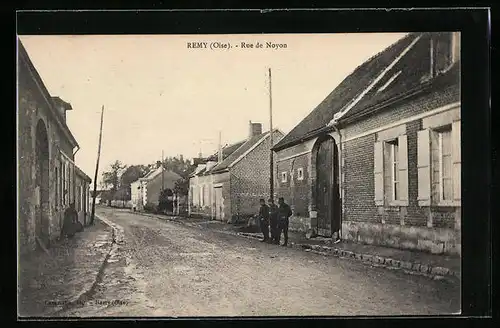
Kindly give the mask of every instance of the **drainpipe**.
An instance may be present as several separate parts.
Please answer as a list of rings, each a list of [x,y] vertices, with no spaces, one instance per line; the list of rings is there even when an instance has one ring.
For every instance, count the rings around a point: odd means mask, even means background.
[[[77,149],[76,150],[73,154],[73,160],[74,158],[74,157],[79,150],[80,150],[80,146],[78,145],[77,144]]]
[[[337,126],[338,124],[338,119],[334,118],[328,125],[333,127],[339,136],[338,159],[339,157],[339,168],[338,173],[339,171],[339,179],[338,183],[339,187],[339,195],[341,208],[340,211],[340,219],[339,236],[338,236],[341,241],[342,238],[342,231],[343,207],[343,201],[342,192],[343,188],[342,177],[342,165],[343,161],[342,154],[343,156],[342,147],[342,135],[339,130]]]

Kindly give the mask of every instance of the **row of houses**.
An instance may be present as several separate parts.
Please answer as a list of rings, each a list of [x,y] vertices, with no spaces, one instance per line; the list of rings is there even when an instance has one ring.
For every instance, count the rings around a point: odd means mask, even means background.
[[[232,223],[247,219],[254,215],[259,206],[259,198],[269,198],[270,174],[270,163],[269,165],[271,143],[282,138],[284,134],[278,130],[263,132],[261,123],[249,122],[249,134],[246,139],[232,144],[227,145],[215,154],[204,159],[195,159],[196,168],[189,178],[189,184],[188,211],[191,216],[205,216],[218,220]]]
[[[18,38],[18,70],[17,74],[18,92],[18,145],[17,149],[18,171],[18,248],[20,255],[27,254],[36,249],[37,245],[48,247],[61,233],[64,212],[73,202],[79,215],[79,220],[84,224],[88,222],[89,199],[89,187],[91,180],[75,163],[75,154],[79,148],[77,141],[66,123],[66,112],[73,109],[71,105],[60,98],[51,96],[34,66],[22,42]]]
[[[274,181],[275,196],[283,197],[292,206],[293,214],[290,220],[290,229],[328,237],[338,235],[344,240],[438,253],[460,254],[461,244],[460,224],[461,220],[460,45],[460,33],[446,32],[442,33],[411,33],[359,66],[348,76],[315,108],[285,136],[279,131],[273,131]],[[260,125],[251,123],[248,139],[225,147],[221,152],[203,160],[198,159],[197,168],[190,177],[189,212],[231,222],[255,213],[258,206],[258,199],[269,197],[269,133],[262,133]]]

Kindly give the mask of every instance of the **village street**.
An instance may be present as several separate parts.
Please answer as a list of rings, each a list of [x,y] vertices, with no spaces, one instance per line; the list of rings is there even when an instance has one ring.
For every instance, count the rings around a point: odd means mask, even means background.
[[[86,303],[62,312],[61,316],[263,316],[320,315],[419,315],[454,313],[459,312],[460,288],[446,282],[370,266],[359,262],[303,252],[299,250],[270,245],[210,230],[176,224],[111,208],[98,208],[97,214],[123,227],[125,235],[124,243],[118,246],[118,252],[110,258],[96,291]]]

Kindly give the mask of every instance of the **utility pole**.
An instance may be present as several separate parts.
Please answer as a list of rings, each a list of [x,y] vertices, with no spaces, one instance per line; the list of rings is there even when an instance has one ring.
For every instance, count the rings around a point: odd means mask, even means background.
[[[162,176],[162,193],[164,189],[164,152],[162,149],[162,155],[161,166],[162,172],[161,170]]]
[[[274,199],[274,173],[273,166],[274,168],[273,161],[273,149],[272,151],[273,143],[273,135],[272,114],[272,87],[271,72],[271,68],[269,68],[269,111],[270,129],[269,127],[270,135],[270,199]]]
[[[91,217],[90,224],[94,224],[95,210],[95,204],[97,192],[97,186],[98,172],[101,149],[102,134],[103,124],[104,104],[102,107],[101,114],[100,130],[99,135],[98,151],[97,156],[96,167],[94,179],[94,189],[92,205]]]
[[[218,149],[218,163],[221,163],[223,160],[222,148],[221,137],[221,131],[219,131]]]

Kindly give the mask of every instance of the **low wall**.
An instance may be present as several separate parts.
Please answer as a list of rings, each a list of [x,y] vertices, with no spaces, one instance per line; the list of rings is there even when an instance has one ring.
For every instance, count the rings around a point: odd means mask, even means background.
[[[361,243],[392,247],[396,248],[423,251],[435,254],[448,254],[461,255],[461,240],[460,231],[447,228],[432,228],[422,227],[404,226],[388,224],[357,222],[352,222],[346,221],[342,223],[342,239]]]

